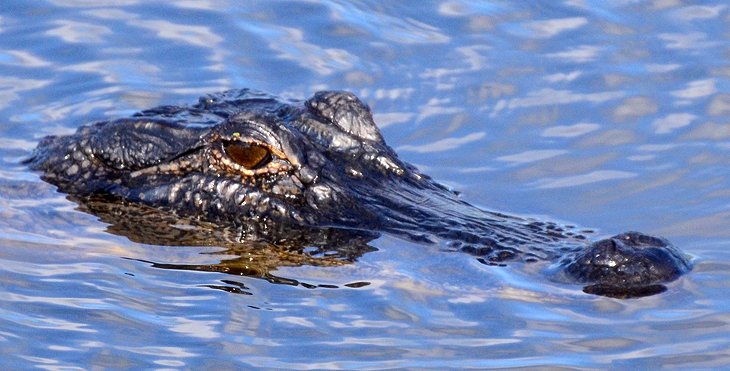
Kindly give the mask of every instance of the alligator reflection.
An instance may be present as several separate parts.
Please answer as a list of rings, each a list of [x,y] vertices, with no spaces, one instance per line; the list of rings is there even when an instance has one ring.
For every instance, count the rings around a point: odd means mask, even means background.
[[[156,268],[178,270],[216,272],[263,279],[272,283],[300,286],[307,288],[338,288],[338,286],[327,284],[312,284],[289,278],[277,276],[271,273],[281,267],[312,266],[340,266],[352,263],[364,254],[378,249],[368,245],[378,234],[363,231],[331,228],[321,229],[291,228],[268,232],[267,236],[276,235],[274,242],[256,240],[252,232],[245,233],[238,229],[226,228],[204,221],[176,216],[170,213],[146,206],[104,196],[96,196],[82,199],[69,198],[80,206],[78,210],[96,215],[102,222],[108,223],[107,232],[125,237],[134,242],[151,245],[170,246],[221,246],[223,250],[204,254],[232,257],[213,264],[181,264],[157,262],[141,259],[129,259],[147,263]],[[230,280],[221,280],[229,286],[205,285],[211,288],[242,294],[250,294],[242,283]],[[342,285],[353,288],[368,286],[369,282],[353,282]]]
[[[81,199],[68,196],[79,205],[79,210],[95,215],[108,224],[107,231],[138,243],[163,246],[220,246],[223,250],[204,254],[232,257],[213,264],[186,264],[155,262],[143,259],[132,259],[163,269],[214,272],[263,279],[271,283],[316,288],[339,288],[335,285],[306,283],[295,279],[277,276],[271,273],[281,267],[313,266],[328,267],[350,264],[366,253],[378,250],[367,244],[380,235],[376,233],[346,228],[315,228],[282,224],[271,225],[264,223],[241,226],[224,227],[195,218],[178,216],[171,212],[108,196],[95,195]],[[551,274],[553,280],[574,284],[577,277],[582,277],[578,282],[584,284],[583,291],[592,294],[617,298],[633,298],[653,295],[666,291],[666,285],[643,281],[642,275],[632,275],[628,272],[612,273],[612,269],[602,269],[597,273],[590,269],[595,265],[604,266],[600,260],[612,258],[609,253],[639,256],[639,265],[670,269],[669,273],[651,272],[674,279],[684,272],[672,267],[683,267],[683,257],[668,241],[634,232],[626,233],[595,242],[582,250],[582,254],[569,254],[550,270],[559,269]],[[229,286],[209,285],[205,287],[243,294],[250,294],[244,284],[231,280],[221,280]],[[365,287],[369,282],[352,282],[342,285],[346,287]],[[603,281],[597,284],[590,274],[600,274]],[[254,231],[246,227],[268,226],[266,230]],[[623,250],[640,249],[641,256]],[[501,265],[480,258],[484,265]],[[633,278],[626,278],[627,273]]]

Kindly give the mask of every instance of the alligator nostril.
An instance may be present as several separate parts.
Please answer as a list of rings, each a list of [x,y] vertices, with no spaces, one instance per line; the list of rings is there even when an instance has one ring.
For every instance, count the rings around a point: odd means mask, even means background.
[[[635,232],[631,232],[595,242],[582,251],[578,253],[569,261],[560,263],[564,275],[576,282],[590,284],[583,290],[588,293],[617,297],[633,297],[650,295],[661,291],[662,284],[674,280],[690,269],[690,264],[677,248],[664,239]]]

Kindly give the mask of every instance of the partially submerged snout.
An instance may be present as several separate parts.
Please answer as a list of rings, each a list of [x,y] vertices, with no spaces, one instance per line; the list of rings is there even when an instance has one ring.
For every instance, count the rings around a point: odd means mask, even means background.
[[[663,284],[674,280],[691,269],[690,261],[675,247],[665,239],[636,232],[628,232],[592,243],[584,250],[562,260],[560,266],[563,275],[572,281],[587,284],[584,288],[584,292],[605,296],[626,298],[652,295],[667,290]]]

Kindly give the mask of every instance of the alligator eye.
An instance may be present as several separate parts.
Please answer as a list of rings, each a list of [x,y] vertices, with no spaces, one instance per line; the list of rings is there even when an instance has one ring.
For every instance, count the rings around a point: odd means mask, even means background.
[[[271,159],[271,151],[266,147],[254,144],[234,141],[224,143],[224,149],[227,155],[236,163],[249,170],[254,170],[266,165]]]

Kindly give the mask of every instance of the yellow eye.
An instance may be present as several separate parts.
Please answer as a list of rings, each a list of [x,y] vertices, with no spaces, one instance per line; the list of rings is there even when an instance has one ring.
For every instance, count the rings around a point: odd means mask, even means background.
[[[271,151],[266,147],[255,144],[235,141],[224,142],[224,149],[227,155],[236,163],[249,170],[254,170],[263,167],[271,161]]]

